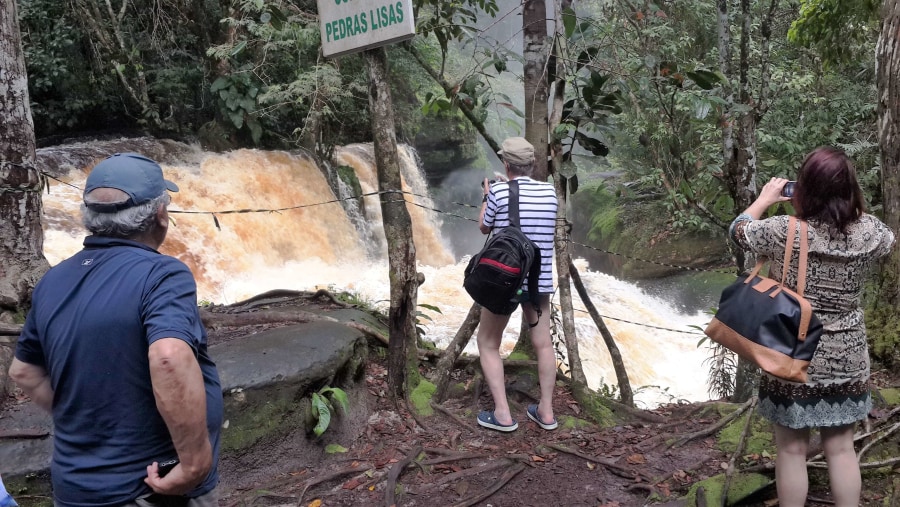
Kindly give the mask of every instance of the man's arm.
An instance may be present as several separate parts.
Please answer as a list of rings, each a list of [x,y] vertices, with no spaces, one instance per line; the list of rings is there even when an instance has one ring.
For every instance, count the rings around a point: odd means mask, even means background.
[[[164,338],[151,343],[148,353],[152,385],[157,407],[169,430],[180,462],[164,479],[159,477],[156,462],[148,467],[148,478],[144,480],[155,491],[162,494],[176,495],[188,492],[205,479],[212,465],[212,451],[207,429],[206,394],[202,373],[192,348],[185,342],[176,338]]]
[[[480,209],[479,217],[478,221],[479,225],[479,229],[483,234],[487,234],[491,232],[491,227],[484,224],[484,216],[486,211],[487,205],[487,201],[490,188],[489,180],[485,178],[482,183],[483,195],[483,200]]]
[[[9,372],[9,376],[32,400],[36,404],[47,411],[51,413],[54,393],[52,389],[47,371],[43,367],[23,362],[14,357]]]

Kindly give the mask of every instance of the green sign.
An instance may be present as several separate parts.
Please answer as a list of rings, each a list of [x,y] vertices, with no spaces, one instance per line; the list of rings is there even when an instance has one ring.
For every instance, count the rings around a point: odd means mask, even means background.
[[[412,7],[412,0],[318,0],[318,9],[324,57],[332,57],[372,48],[411,38],[415,35],[415,26]]]

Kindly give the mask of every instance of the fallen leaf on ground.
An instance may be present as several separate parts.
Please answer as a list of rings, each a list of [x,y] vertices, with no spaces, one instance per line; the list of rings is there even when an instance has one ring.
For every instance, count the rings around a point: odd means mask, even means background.
[[[541,457],[536,455],[532,455],[531,457],[532,461],[537,462],[543,462],[547,461],[545,459]]]
[[[642,464],[646,463],[646,461],[645,457],[641,454],[633,454],[629,456],[628,456],[626,460],[629,464]]]

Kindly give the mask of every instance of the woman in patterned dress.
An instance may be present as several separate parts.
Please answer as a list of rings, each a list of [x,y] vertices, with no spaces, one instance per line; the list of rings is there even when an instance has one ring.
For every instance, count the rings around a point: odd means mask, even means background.
[[[760,381],[759,412],[773,423],[777,451],[776,468],[776,485],[780,507],[804,506],[808,488],[806,462],[810,428],[819,428],[827,462],[832,493],[837,506],[858,506],[861,489],[861,475],[853,441],[855,423],[866,418],[871,406],[868,385],[870,368],[865,329],[860,301],[866,272],[877,259],[888,254],[894,242],[894,233],[878,219],[866,213],[863,196],[852,164],[842,151],[822,146],[809,154],[800,168],[793,197],[782,197],[782,190],[788,180],[774,177],[763,187],[756,201],[734,220],[729,230],[730,236],[741,248],[771,259],[771,272],[776,279],[782,274],[789,217],[782,215],[759,220],[769,207],[783,201],[791,200],[797,217],[808,222],[808,264],[805,297],[824,326],[823,334],[810,364],[807,383],[790,382],[765,374]],[[797,281],[797,263],[794,259],[788,271],[786,285],[795,289]],[[794,246],[795,259],[799,248],[799,237]]]

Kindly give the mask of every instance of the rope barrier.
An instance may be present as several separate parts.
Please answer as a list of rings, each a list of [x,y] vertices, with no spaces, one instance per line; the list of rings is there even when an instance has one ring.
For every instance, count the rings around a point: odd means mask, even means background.
[[[274,213],[330,204],[372,196],[392,194],[408,195],[425,199],[432,199],[428,196],[401,190],[387,190],[364,193],[359,195],[308,204],[277,208],[250,208],[214,211],[192,210],[179,210],[169,209],[169,213],[178,214],[204,214],[213,216],[216,227],[220,229],[216,215],[252,213]],[[571,244],[602,253],[616,256],[631,260],[680,270],[698,272],[712,272],[732,274],[732,270],[725,268],[699,268],[668,263],[641,258],[607,250],[577,242],[570,239],[565,239]],[[478,219],[465,216],[404,199],[406,203],[441,214],[477,223]],[[473,205],[450,200],[450,204],[480,210],[480,205]],[[42,172],[43,175],[73,188],[82,190],[76,186],[58,179],[47,173]]]
[[[335,203],[373,196],[395,194],[408,195],[425,199],[431,199],[431,197],[402,190],[388,190],[364,193],[359,195],[308,204],[276,208],[250,208],[214,211],[192,210],[176,210],[170,209],[169,213],[200,215],[204,214],[213,216],[216,227],[220,230],[217,215],[253,213],[275,213]],[[629,259],[689,271],[699,271],[728,272],[722,269],[707,269],[682,266],[639,258],[590,246],[567,239],[569,243],[596,251]],[[654,329],[684,334],[701,335],[704,333],[674,329],[651,325],[605,315],[601,315],[603,318]],[[404,199],[403,202],[441,214],[477,223],[477,219],[471,218]],[[61,180],[43,171],[41,175],[81,191],[80,187]],[[472,205],[451,200],[451,204],[480,210],[480,205]],[[584,313],[589,312],[579,309],[574,310]]]
[[[690,331],[680,330],[652,325],[637,322],[605,315],[599,315],[603,318],[617,321],[649,328],[666,331],[685,334],[698,335],[703,335],[705,334],[700,332],[694,331]],[[585,310],[577,309],[577,308],[572,310],[584,313],[590,313]]]

